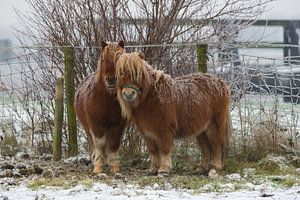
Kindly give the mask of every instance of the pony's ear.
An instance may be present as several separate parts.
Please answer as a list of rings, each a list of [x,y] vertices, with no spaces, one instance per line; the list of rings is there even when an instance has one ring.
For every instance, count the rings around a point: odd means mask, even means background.
[[[101,44],[101,48],[104,49],[108,44],[104,41],[102,41]]]
[[[141,59],[145,60],[145,56],[143,52],[139,52],[139,54],[138,54]]]
[[[122,40],[118,43],[120,47],[124,48],[124,41]]]

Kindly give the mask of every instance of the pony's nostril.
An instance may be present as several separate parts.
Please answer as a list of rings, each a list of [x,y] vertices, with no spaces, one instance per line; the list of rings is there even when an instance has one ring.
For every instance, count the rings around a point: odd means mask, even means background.
[[[114,83],[115,82],[115,78],[113,77],[111,78],[109,78],[109,82],[113,82]]]
[[[127,99],[130,100],[128,99],[132,99],[133,95],[131,94],[133,93],[129,94],[125,92],[123,92],[123,96]]]

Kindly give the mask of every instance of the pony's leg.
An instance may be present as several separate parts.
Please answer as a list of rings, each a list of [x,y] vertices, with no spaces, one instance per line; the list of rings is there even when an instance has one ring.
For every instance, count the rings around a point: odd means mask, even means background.
[[[103,172],[103,167],[105,164],[105,160],[106,160],[105,156],[105,152],[106,136],[105,134],[98,135],[91,131],[93,137],[94,151],[94,166],[93,173],[97,174]],[[100,129],[99,129],[97,130],[102,130]]]
[[[158,169],[158,173],[161,174],[169,174],[172,168],[171,152],[167,153],[161,153],[160,156],[160,168]]]
[[[151,155],[151,162],[149,172],[149,174],[153,175],[157,174],[160,164],[159,151],[158,147],[154,140],[150,138],[146,137],[144,139],[149,152]]]
[[[199,167],[196,170],[196,172],[200,174],[204,174],[208,173],[210,166],[212,149],[210,145],[210,143],[207,136],[207,132],[203,132],[205,133],[200,133],[202,134],[196,137],[196,138],[201,151],[201,159]]]
[[[171,152],[174,146],[174,139],[171,134],[168,135],[164,135],[166,136],[162,139],[159,139],[158,146],[159,146],[160,158],[160,168],[158,169],[158,173],[161,174],[169,174],[172,168]]]
[[[211,133],[208,134],[208,138],[210,143],[212,147],[212,158],[211,165],[212,169],[218,170],[222,170],[223,168],[223,160],[224,138],[225,140],[224,136],[226,129],[226,124],[220,123],[214,123],[217,124],[212,127]]]
[[[107,134],[107,141],[106,145],[107,155],[107,161],[110,168],[110,171],[113,173],[117,173],[119,170],[119,163],[118,152],[120,145],[124,129],[126,124],[125,122],[121,122],[121,124],[117,127],[110,128],[108,133]]]
[[[118,150],[114,151],[113,150],[109,150],[107,157],[108,155],[108,164],[110,168],[110,172],[115,174],[115,173],[119,172],[119,161]]]
[[[91,162],[94,166],[94,161],[95,157],[94,150],[95,146],[94,148],[93,138],[90,132],[88,131],[90,130],[85,129],[86,134],[89,147],[90,159]]]

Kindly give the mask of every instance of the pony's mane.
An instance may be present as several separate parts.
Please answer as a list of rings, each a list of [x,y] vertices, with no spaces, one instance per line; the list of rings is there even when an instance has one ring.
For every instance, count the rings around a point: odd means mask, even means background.
[[[119,56],[116,65],[116,77],[120,77],[120,78],[125,74],[130,77],[131,81],[140,84],[145,80],[149,80],[150,76],[152,73],[155,77],[155,82],[159,81],[160,78],[164,77],[168,77],[170,76],[166,74],[165,75],[163,71],[152,68],[144,59],[140,54],[139,52],[135,52],[131,53],[125,53]]]

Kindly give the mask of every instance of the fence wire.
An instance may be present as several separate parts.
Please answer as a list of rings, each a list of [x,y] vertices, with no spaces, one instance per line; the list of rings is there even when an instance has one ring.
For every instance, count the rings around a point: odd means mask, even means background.
[[[208,61],[208,72],[224,79],[230,85],[232,94],[232,116],[234,133],[233,138],[233,149],[240,151],[248,151],[259,146],[266,147],[265,151],[271,152],[280,150],[280,145],[293,148],[299,148],[300,126],[299,118],[300,110],[300,63],[297,58],[292,57],[284,58],[270,58],[239,54],[237,48],[229,51],[220,50],[210,44],[207,57]],[[25,48],[12,49],[16,56],[0,61],[0,134],[4,139],[1,144],[1,153],[6,156],[20,151],[32,151],[36,154],[51,153],[51,148],[53,136],[54,100],[56,78],[64,73],[64,62],[63,47],[23,47]],[[125,48],[128,52],[141,51],[145,53],[146,59],[154,68],[161,69],[170,74],[174,77],[196,72],[198,68],[197,51],[197,44],[177,45],[133,46]],[[75,47],[74,52],[76,76],[75,82],[76,86],[87,75],[96,70],[100,49],[95,47]],[[139,148],[139,151],[144,151],[144,147],[140,137],[135,134],[125,134],[123,145],[123,149]],[[78,136],[81,151],[85,153],[87,146],[85,135],[80,128]],[[66,126],[64,126],[63,151],[67,152],[68,139]],[[137,131],[131,126],[126,131],[130,133]],[[185,143],[180,143],[179,146],[190,146]]]

